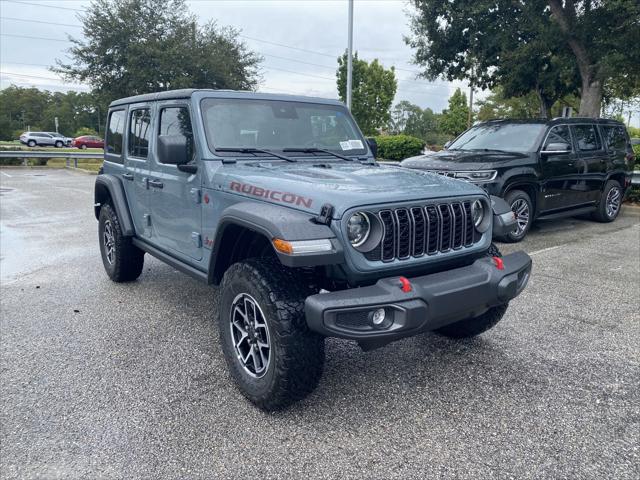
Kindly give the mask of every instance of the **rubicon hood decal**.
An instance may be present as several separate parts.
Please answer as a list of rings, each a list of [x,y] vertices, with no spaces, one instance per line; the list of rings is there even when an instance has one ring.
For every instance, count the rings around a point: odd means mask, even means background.
[[[230,190],[254,196],[272,200],[277,202],[290,204],[308,208],[312,207],[313,199],[292,193],[266,189],[249,184],[236,182],[232,181],[229,186]]]

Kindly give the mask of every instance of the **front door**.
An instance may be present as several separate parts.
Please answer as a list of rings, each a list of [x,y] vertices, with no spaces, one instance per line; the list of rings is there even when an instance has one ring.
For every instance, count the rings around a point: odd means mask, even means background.
[[[540,153],[540,164],[543,176],[543,184],[541,194],[541,211],[549,211],[571,206],[578,203],[576,191],[576,186],[579,181],[579,172],[577,164],[577,158],[568,125],[558,125],[551,128],[542,146],[542,152],[546,152],[546,147],[553,143],[563,143],[572,147],[568,152],[548,153]]]
[[[173,101],[158,104],[158,118],[151,164],[151,170],[149,178],[151,222],[152,228],[152,243],[162,249],[186,260],[191,259],[200,260],[202,256],[201,220],[201,172],[190,173],[179,170],[176,165],[164,163],[157,153],[157,137],[162,135],[175,136],[182,136],[186,138],[190,157],[195,163],[195,155],[190,110],[187,104]]]
[[[571,126],[577,150],[580,180],[576,188],[577,196],[580,203],[592,203],[599,199],[600,192],[606,176],[607,164],[607,155],[595,124],[580,124]]]

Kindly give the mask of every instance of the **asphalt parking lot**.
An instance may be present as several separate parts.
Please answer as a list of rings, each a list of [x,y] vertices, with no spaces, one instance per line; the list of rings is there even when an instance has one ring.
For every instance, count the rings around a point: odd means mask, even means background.
[[[503,322],[477,339],[458,342],[427,333],[365,354],[354,344],[329,340],[325,373],[317,390],[306,400],[283,412],[265,414],[246,402],[230,382],[217,341],[216,291],[147,256],[145,271],[136,283],[120,285],[109,282],[101,263],[92,208],[93,176],[67,170],[1,169],[0,174],[1,241],[0,400],[0,478],[14,478],[432,478],[640,478],[640,210],[627,208],[613,225],[575,219],[540,223],[520,245],[500,245],[504,252],[523,249],[534,258],[534,273],[527,291],[512,303]]]

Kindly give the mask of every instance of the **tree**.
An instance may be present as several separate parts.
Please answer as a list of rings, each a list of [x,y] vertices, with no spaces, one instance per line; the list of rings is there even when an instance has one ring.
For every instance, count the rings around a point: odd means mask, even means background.
[[[83,26],[84,39],[70,38],[74,45],[68,52],[72,60],[69,64],[59,61],[53,70],[66,78],[89,83],[106,102],[118,98],[143,93],[180,88],[210,88],[253,89],[257,86],[258,76],[257,68],[262,59],[238,40],[238,32],[231,28],[221,28],[211,22],[201,27],[196,24],[196,17],[189,12],[184,0],[93,0],[85,14],[80,16]]]
[[[375,59],[370,63],[359,59],[357,53],[353,56],[352,99],[351,111],[364,134],[369,135],[375,134],[377,130],[387,125],[390,120],[390,110],[397,88],[397,82],[394,68],[386,69]],[[337,83],[339,96],[342,101],[346,101],[347,65],[347,53],[338,58]]]
[[[446,133],[454,136],[458,135],[467,129],[467,124],[469,112],[466,95],[458,88],[457,88],[453,95],[449,98],[448,109],[443,110],[440,125],[441,130]]]
[[[607,2],[593,2],[589,0],[522,0],[515,2],[508,0],[452,0],[444,3],[431,0],[412,0],[415,7],[411,20],[412,37],[406,39],[407,43],[416,49],[414,56],[416,62],[424,67],[423,77],[431,78],[443,76],[449,79],[466,79],[483,88],[494,88],[501,84],[507,96],[523,96],[533,91],[539,96],[542,116],[549,116],[550,106],[565,96],[579,91],[582,97],[580,111],[582,115],[597,116],[600,112],[603,85],[623,79],[637,78],[640,73],[640,49],[629,52],[631,45],[638,45],[638,26],[633,26],[640,14],[640,7],[637,0],[615,0]],[[580,61],[578,53],[585,58]]]
[[[439,119],[440,115],[435,113],[429,108],[423,109],[418,106],[407,101],[403,100],[394,107],[391,112],[391,119],[388,128],[389,132],[393,134],[402,134],[419,138],[423,140],[428,144],[434,144],[443,143],[446,141],[438,129]]]

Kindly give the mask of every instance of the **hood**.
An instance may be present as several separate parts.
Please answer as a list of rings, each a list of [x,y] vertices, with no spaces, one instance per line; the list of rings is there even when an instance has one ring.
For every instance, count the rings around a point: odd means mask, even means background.
[[[404,167],[418,169],[441,170],[460,170],[464,169],[475,170],[496,167],[496,165],[515,160],[520,160],[529,156],[528,154],[517,152],[505,152],[450,150],[443,150],[433,154],[417,156],[405,159],[400,163]]]
[[[413,200],[420,200],[485,193],[479,188],[467,182],[453,179],[430,173],[407,169],[392,165],[366,165],[358,163],[338,162],[300,162],[296,163],[272,162],[245,162],[224,165],[216,171],[212,183],[217,188],[227,192],[287,206],[314,213],[319,213],[322,205],[328,203],[334,206],[334,218],[340,218],[346,209],[355,207]]]

